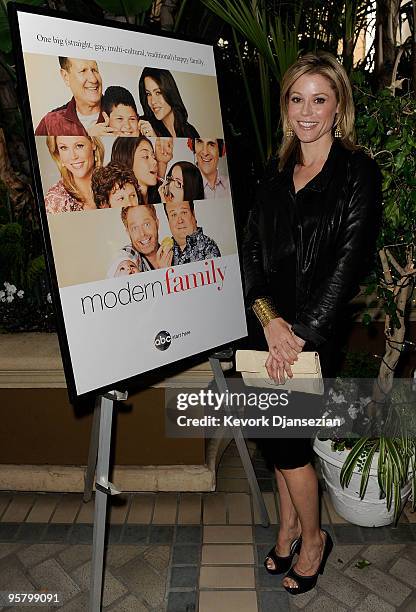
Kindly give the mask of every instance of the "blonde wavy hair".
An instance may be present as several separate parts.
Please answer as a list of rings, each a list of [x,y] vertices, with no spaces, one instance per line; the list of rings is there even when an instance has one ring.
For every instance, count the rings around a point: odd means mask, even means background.
[[[73,198],[82,203],[84,203],[84,199],[78,191],[72,174],[66,167],[62,165],[57,145],[57,136],[47,136],[46,141],[48,149],[60,172],[65,189]],[[94,169],[101,167],[103,165],[105,148],[101,140],[97,137],[84,136],[89,139],[93,145],[94,151],[93,150],[94,160]]]
[[[301,57],[289,67],[283,77],[280,96],[280,110],[284,137],[279,150],[279,170],[283,169],[292,155],[296,156],[297,163],[303,164],[302,154],[299,140],[296,135],[287,137],[287,133],[291,126],[288,119],[288,104],[290,90],[297,79],[306,74],[319,74],[327,79],[335,93],[339,108],[333,128],[333,134],[336,128],[340,129],[342,136],[338,139],[348,149],[357,149],[354,126],[355,114],[351,85],[345,70],[333,55],[327,52],[319,51],[315,53],[309,52]]]

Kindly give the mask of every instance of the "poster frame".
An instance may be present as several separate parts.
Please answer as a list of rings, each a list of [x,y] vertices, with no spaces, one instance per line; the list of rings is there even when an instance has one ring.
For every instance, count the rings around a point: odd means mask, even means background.
[[[12,41],[12,52],[15,59],[18,99],[23,121],[35,196],[39,218],[47,270],[55,314],[56,328],[66,381],[69,399],[72,404],[92,398],[114,389],[123,391],[130,386],[139,387],[147,386],[146,379],[152,378],[156,381],[164,378],[173,371],[185,369],[208,359],[210,355],[229,346],[229,342],[168,363],[162,366],[143,371],[131,376],[83,393],[77,393],[74,371],[70,354],[68,337],[65,324],[46,211],[33,122],[19,25],[18,14],[20,12],[67,20],[104,27],[108,27],[130,32],[148,34],[152,36],[172,39],[205,45],[213,50],[214,64],[225,140],[229,151],[229,135],[224,117],[224,107],[221,75],[218,71],[218,51],[215,45],[210,44],[194,36],[178,34],[176,32],[162,31],[155,32],[145,26],[140,26],[108,19],[84,19],[73,14],[9,1],[7,5]],[[244,282],[242,271],[241,247],[239,243],[236,222],[238,215],[234,199],[231,178],[230,183],[231,203],[234,219],[234,226],[236,233],[239,270],[243,288]],[[248,336],[242,336],[232,342],[237,343]]]

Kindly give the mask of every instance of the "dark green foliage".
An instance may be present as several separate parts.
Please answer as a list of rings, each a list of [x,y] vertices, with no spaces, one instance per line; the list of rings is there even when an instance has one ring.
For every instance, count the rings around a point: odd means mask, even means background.
[[[24,273],[23,272],[25,256],[21,224],[15,223],[10,223],[0,227],[0,280],[12,282],[22,286]]]
[[[7,12],[7,4],[9,0],[3,0],[3,2],[0,2],[0,51],[6,53],[10,53],[12,46],[10,31]],[[45,5],[45,0],[25,0],[25,4],[33,6],[40,6]]]
[[[403,265],[405,253],[403,246],[414,242],[416,233],[416,134],[415,120],[416,114],[416,100],[413,93],[393,96],[391,90],[387,88],[373,95],[363,72],[357,71],[352,76],[353,88],[356,107],[356,128],[359,144],[363,146],[368,153],[376,159],[382,173],[383,205],[383,220],[378,242],[378,249],[388,246],[398,261]],[[383,304],[384,311],[391,316],[391,329],[400,328],[394,293],[381,281],[383,274],[379,257],[375,252],[372,278],[368,279],[367,294],[376,293]],[[363,320],[365,324],[370,323],[371,318],[367,312]],[[392,267],[393,280],[398,281],[397,271]]]
[[[352,379],[357,378],[372,379],[377,377],[379,368],[379,360],[370,353],[363,351],[352,351],[346,353],[342,367],[342,368],[338,375],[341,378],[350,378]]]
[[[416,130],[415,122],[416,112],[416,100],[413,93],[393,96],[390,90],[386,88],[374,95],[365,81],[365,77],[360,71],[353,75],[354,96],[356,107],[356,129],[359,143],[375,158],[382,172],[383,178],[383,217],[382,232],[379,239],[379,247],[399,242],[408,243],[414,240],[416,225]]]
[[[116,16],[136,16],[149,10],[152,4],[152,0],[95,0],[95,3],[103,9]]]

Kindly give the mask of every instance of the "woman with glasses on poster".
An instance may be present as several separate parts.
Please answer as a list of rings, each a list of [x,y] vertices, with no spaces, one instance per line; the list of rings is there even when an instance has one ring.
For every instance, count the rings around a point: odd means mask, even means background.
[[[159,192],[163,202],[180,202],[194,200],[200,200],[204,199],[204,189],[202,176],[197,166],[187,161],[179,161],[172,165],[167,174],[165,183],[159,187]]]
[[[46,212],[51,214],[73,211],[80,211],[96,208],[91,185],[91,178],[94,169],[102,166],[104,157],[104,147],[100,139],[96,137],[78,136],[47,136],[46,143],[49,151],[59,170],[61,177],[56,184],[50,187],[45,196]]]
[[[309,53],[299,59],[286,71],[281,86],[280,108],[284,135],[277,159],[270,166],[258,190],[255,207],[250,214],[244,241],[243,252],[247,299],[255,318],[250,319],[252,344],[258,348],[267,349],[269,354],[265,365],[270,378],[281,383],[292,374],[291,367],[301,351],[318,351],[324,376],[329,376],[340,344],[339,334],[346,305],[358,292],[360,282],[374,253],[381,212],[381,180],[377,164],[355,145],[353,100],[351,87],[344,69],[331,54]],[[274,467],[279,494],[280,525],[276,544],[265,558],[265,567],[270,574],[286,574],[282,585],[291,594],[305,593],[314,587],[332,549],[332,537],[319,524],[318,482],[312,463],[313,453],[310,439],[294,437],[290,439],[262,440],[264,453]],[[319,407],[312,395],[291,393],[288,408],[300,408],[307,416]],[[295,553],[300,556],[291,568]]]
[[[139,96],[144,114],[139,123],[139,128],[142,134],[148,137],[155,136],[165,136],[199,138],[198,131],[187,121],[188,114],[173,76],[168,70],[146,67],[142,72],[139,82]]]

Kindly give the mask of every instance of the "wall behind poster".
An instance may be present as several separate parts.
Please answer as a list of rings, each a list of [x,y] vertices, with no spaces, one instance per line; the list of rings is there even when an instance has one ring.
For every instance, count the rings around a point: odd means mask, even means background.
[[[93,140],[84,135],[56,136],[54,141],[44,135],[35,136],[43,193],[45,197],[52,259],[56,274],[76,393],[80,395],[237,339],[247,334],[226,152],[223,146],[223,131],[212,47],[107,27],[20,12],[19,24],[33,126],[33,131],[48,112],[67,103],[72,92],[62,79],[57,56],[96,61],[104,91],[110,84],[124,87],[133,95],[139,118],[143,112],[136,87],[144,66],[163,68],[171,72],[188,113],[188,121],[202,140],[217,143],[222,155],[218,158],[217,191],[213,192],[206,185],[194,202],[194,213],[189,203],[174,198],[167,206],[173,216],[168,220],[162,200],[173,195],[164,191],[168,175],[177,162],[187,162],[203,181],[204,176],[199,168],[194,139],[176,137],[170,140],[170,157],[161,174],[159,161],[157,165],[157,182],[153,190],[153,205],[139,208],[129,207],[123,221],[120,207],[94,208],[98,201],[87,198],[89,209],[79,194],[87,185],[87,193],[91,194],[91,172],[110,165],[113,148],[120,135],[116,133]],[[140,240],[135,240],[132,220],[146,211],[152,216],[152,229]],[[164,237],[169,239],[164,258],[154,265],[146,250],[153,241],[159,250]],[[160,351],[155,340],[162,330],[172,338],[167,350]],[[146,145],[154,156],[162,141],[152,135]],[[138,185],[137,201],[144,197],[150,202],[150,189]],[[118,263],[127,251],[131,266],[129,273]],[[185,175],[174,181],[185,191]],[[126,166],[140,180],[136,165]],[[186,247],[176,242],[186,232]],[[54,160],[47,146],[56,146]],[[90,169],[80,180],[80,169]],[[88,147],[93,150],[86,158]]]

